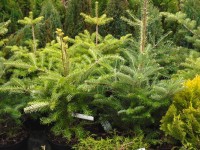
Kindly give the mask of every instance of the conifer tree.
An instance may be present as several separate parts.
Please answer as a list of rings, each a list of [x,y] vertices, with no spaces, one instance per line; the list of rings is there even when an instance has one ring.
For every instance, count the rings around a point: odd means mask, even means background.
[[[5,131],[1,132],[1,137],[12,138],[12,136],[16,136],[21,130],[21,118],[22,114],[21,111],[25,105],[26,103],[27,98],[24,94],[23,96],[20,94],[11,94],[8,92],[2,91],[0,90],[0,122],[1,129],[5,129],[3,130]],[[6,61],[4,57],[4,55],[1,50],[2,46],[4,46],[7,39],[2,39],[3,35],[5,35],[8,31],[8,29],[7,28],[11,21],[9,19],[8,21],[0,23],[0,89],[2,88],[2,85],[6,83],[7,82],[6,78],[7,79],[5,72],[6,72],[6,68],[4,62]],[[16,79],[16,83],[21,83],[19,82],[18,82]]]
[[[110,35],[102,38],[99,34],[98,45],[96,45],[96,33],[90,34],[87,30],[77,36],[76,36],[74,40],[67,37],[64,37],[63,32],[59,29],[57,29],[58,41],[60,48],[61,56],[58,58],[62,58],[62,67],[64,71],[63,75],[59,73],[55,72],[47,72],[47,74],[40,76],[43,80],[41,87],[43,87],[43,83],[45,84],[47,80],[49,80],[48,84],[53,85],[57,85],[50,88],[44,89],[48,91],[42,93],[48,93],[48,95],[38,95],[44,97],[40,100],[32,103],[24,110],[27,112],[39,111],[47,108],[51,108],[51,114],[45,118],[41,120],[45,123],[57,122],[53,130],[56,133],[61,134],[66,137],[70,138],[73,131],[70,124],[75,121],[70,114],[77,111],[90,112],[88,107],[89,103],[84,102],[85,100],[80,97],[84,93],[80,93],[81,89],[87,89],[85,82],[88,79],[92,81],[96,79],[109,72],[113,72],[113,62],[118,60],[119,61],[123,61],[123,57],[117,56],[120,50],[120,46],[128,39],[129,35],[116,39]],[[58,117],[63,110],[63,107],[66,111],[63,111],[69,115],[65,118]],[[58,129],[58,127],[62,129],[65,128],[66,130],[66,125],[68,129],[64,132]],[[72,44],[68,49],[67,42],[72,42]],[[63,98],[64,98],[69,103],[64,103]],[[82,132],[82,129],[78,128],[79,132]],[[105,20],[102,20],[101,24],[103,24]],[[49,102],[49,97],[53,101]],[[64,127],[62,122],[66,122]],[[78,97],[75,95],[79,95]]]
[[[107,23],[108,23],[112,20],[114,19],[112,18],[107,18],[107,16],[108,15],[104,14],[103,15],[99,17],[98,9],[99,5],[98,7],[98,2],[95,2],[95,17],[91,17],[90,15],[87,15],[83,13],[80,14],[84,17],[85,21],[86,22],[88,23],[96,26],[96,46],[98,43],[99,27],[99,26],[104,25]]]
[[[75,134],[79,137],[83,136],[82,123],[78,124],[76,119],[71,114],[78,112],[86,114],[95,114],[88,106],[91,102],[87,100],[88,93],[80,90],[85,87],[85,82],[87,79],[94,80],[109,72],[113,72],[113,69],[115,62],[122,62],[123,58],[119,56],[120,49],[123,44],[129,37],[129,35],[116,39],[111,35],[104,37],[99,36],[99,45],[95,44],[96,35],[95,33],[91,34],[86,30],[85,32],[78,35],[73,39],[64,36],[64,34],[61,29],[57,29],[57,42],[53,41],[51,43],[47,44],[45,48],[39,49],[34,54],[25,47],[12,46],[11,50],[14,54],[8,61],[4,62],[8,69],[13,68],[14,72],[10,80],[0,88],[0,91],[15,93],[24,93],[29,94],[32,99],[33,99],[24,110],[27,113],[42,111],[45,111],[49,114],[45,117],[40,118],[44,124],[55,123],[52,129],[53,133],[56,134],[61,135],[69,139]],[[69,47],[67,42],[71,43]],[[76,128],[74,128],[74,124],[76,124]]]
[[[179,88],[181,81],[167,80],[160,81],[159,79],[162,68],[159,65],[154,58],[152,51],[164,38],[160,35],[155,35],[159,37],[153,45],[154,47],[151,46],[147,40],[147,28],[149,24],[156,20],[149,18],[147,7],[149,10],[148,1],[144,1],[142,11],[142,17],[140,20],[130,13],[128,14],[132,17],[133,21],[124,17],[123,16],[123,20],[127,21],[130,25],[139,27],[140,32],[139,34],[140,38],[140,42],[134,42],[128,46],[132,47],[123,50],[122,55],[126,61],[123,63],[118,63],[116,62],[114,71],[106,74],[101,77],[94,80],[90,80],[86,81],[87,86],[84,87],[94,92],[98,91],[94,98],[93,104],[97,107],[99,106],[102,113],[103,118],[108,120],[115,124],[120,123],[121,128],[122,120],[126,129],[127,127],[134,128],[136,132],[138,128],[145,130],[145,127],[153,124],[159,127],[159,119],[161,119],[161,115],[156,115],[156,111],[166,109],[170,102],[169,100],[175,91],[176,92]],[[106,113],[114,115],[106,115]],[[164,112],[162,110],[162,115]]]
[[[43,16],[41,16],[37,18],[33,19],[33,13],[31,12],[29,12],[29,17],[26,17],[22,20],[17,21],[21,24],[28,25],[30,25],[32,30],[33,45],[33,52],[36,53],[36,48],[37,46],[35,34],[35,25],[40,22],[41,22],[41,21],[43,18]]]
[[[84,134],[82,127],[82,123],[77,124],[75,119],[72,115],[72,113],[81,112],[85,114],[90,114],[94,113],[89,107],[91,102],[87,100],[88,91],[83,93],[81,89],[86,88],[85,82],[88,78],[90,80],[94,80],[97,78],[101,78],[101,75],[108,73],[113,71],[112,66],[114,60],[124,60],[116,54],[112,54],[119,50],[119,47],[127,37],[123,37],[119,40],[111,36],[106,37],[99,43],[97,48],[95,41],[95,33],[91,36],[89,32],[85,31],[85,33],[79,35],[73,40],[64,36],[62,31],[58,29],[57,31],[58,37],[58,42],[60,51],[57,51],[60,53],[59,62],[60,65],[57,67],[66,69],[67,73],[62,74],[62,72],[53,71],[47,71],[39,75],[35,91],[35,101],[29,103],[29,105],[24,109],[26,113],[36,112],[41,111],[46,111],[50,114],[46,117],[40,118],[44,124],[48,124],[54,122],[55,124],[52,129],[55,134],[60,134],[65,137],[69,139],[75,134],[79,137],[83,136]],[[74,43],[67,50],[67,41]],[[49,51],[49,47],[47,53],[57,52],[55,50]],[[76,128],[73,127],[76,122]],[[51,55],[55,57],[55,53]],[[64,62],[69,61],[66,63]],[[64,67],[62,66],[67,65]]]

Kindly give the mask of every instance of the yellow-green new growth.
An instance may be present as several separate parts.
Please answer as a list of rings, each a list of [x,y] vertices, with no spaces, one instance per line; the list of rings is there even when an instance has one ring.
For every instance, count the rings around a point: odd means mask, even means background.
[[[178,140],[183,144],[184,149],[193,150],[200,149],[200,118],[200,87],[200,77],[198,74],[194,79],[190,80],[188,80],[183,84],[183,88],[182,91],[177,92],[174,96],[173,101],[168,110],[165,116],[162,117],[160,129],[165,132],[166,135],[169,135]]]
[[[18,20],[18,23],[26,25],[34,25],[42,21],[44,17],[42,16],[39,17],[34,19],[33,17],[33,13],[31,12],[29,12],[29,17],[24,17],[24,19],[22,20]]]
[[[9,19],[8,21],[0,23],[0,36],[2,36],[8,32],[8,29],[7,28],[11,21]],[[4,43],[8,40],[6,39],[0,39],[0,47],[4,45]]]
[[[83,17],[85,21],[86,22],[93,25],[96,25],[96,46],[98,43],[98,26],[104,25],[108,23],[114,19],[106,16],[108,15],[104,14],[103,15],[99,17],[98,14],[98,2],[96,2],[95,5],[95,17],[92,17],[89,15],[82,13],[79,15],[83,16]]]
[[[57,28],[56,32],[59,44],[60,44],[62,56],[62,60],[64,72],[64,76],[67,76],[69,73],[69,56],[67,51],[68,47],[68,43],[69,37],[67,36],[63,37],[64,35],[63,31],[62,30]]]
[[[8,32],[8,29],[7,28],[11,21],[9,19],[8,21],[1,23],[0,24],[0,35],[3,35]]]
[[[42,21],[44,17],[42,16],[39,17],[34,19],[33,17],[33,13],[31,12],[29,12],[29,17],[24,17],[24,19],[22,20],[18,20],[18,23],[26,25],[30,25],[32,29],[32,33],[33,43],[33,51],[35,54],[36,51],[36,46],[37,48],[36,44],[35,31],[35,30],[34,26],[38,23]]]

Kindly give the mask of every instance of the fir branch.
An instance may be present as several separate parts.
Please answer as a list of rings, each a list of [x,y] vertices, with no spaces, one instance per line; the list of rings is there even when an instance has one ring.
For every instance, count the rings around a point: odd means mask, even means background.
[[[36,48],[37,46],[35,34],[35,24],[40,23],[38,22],[42,22],[40,21],[45,17],[41,16],[35,19],[33,19],[33,13],[31,12],[29,12],[29,17],[24,17],[24,19],[23,20],[19,20],[18,23],[26,25],[30,25],[31,27],[32,32],[33,44],[33,51],[35,55],[36,51]]]
[[[31,104],[31,105],[24,108],[24,112],[27,113],[31,113],[39,111],[49,106],[49,103],[47,102],[35,102]]]
[[[103,14],[103,15],[99,17],[98,10],[98,3],[96,0],[95,5],[95,17],[92,17],[83,13],[79,14],[84,17],[85,21],[86,22],[90,24],[94,24],[96,27],[96,42],[95,40],[96,45],[98,44],[99,28],[100,25],[106,25],[104,24],[108,23],[113,20],[113,18],[109,18],[105,15],[107,14]]]
[[[8,31],[7,26],[8,28],[8,26],[11,22],[9,19],[8,21],[0,23],[0,34],[1,36],[7,33]]]

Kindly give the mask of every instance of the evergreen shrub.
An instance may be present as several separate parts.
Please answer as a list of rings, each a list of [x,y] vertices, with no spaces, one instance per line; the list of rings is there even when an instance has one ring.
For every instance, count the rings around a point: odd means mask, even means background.
[[[194,78],[195,79],[189,80],[188,80],[183,84],[184,88],[184,89],[176,94],[175,95],[173,99],[173,102],[169,108],[165,116],[162,118],[161,123],[161,127],[160,129],[164,131],[166,135],[169,135],[173,137],[177,140],[181,142],[185,148],[190,149],[200,149],[200,77],[199,75]]]

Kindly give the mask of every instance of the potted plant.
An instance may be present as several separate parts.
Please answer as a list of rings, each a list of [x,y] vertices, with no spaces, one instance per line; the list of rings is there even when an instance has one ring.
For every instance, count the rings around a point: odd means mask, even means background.
[[[64,141],[72,141],[85,136],[87,133],[82,126],[88,122],[76,118],[78,113],[86,115],[95,115],[95,112],[93,112],[91,103],[94,94],[86,90],[83,83],[88,79],[94,80],[109,72],[113,72],[116,64],[124,60],[119,55],[121,45],[127,40],[128,36],[124,36],[119,39],[114,38],[111,34],[105,37],[101,37],[97,31],[91,35],[87,30],[75,37],[75,40],[68,37],[64,37],[64,34],[61,29],[57,29],[57,42],[53,41],[44,48],[38,49],[35,45],[37,39],[33,38],[33,49],[31,53],[26,47],[18,47],[16,46],[10,47],[14,55],[9,60],[4,63],[7,67],[14,70],[11,79],[16,77],[20,84],[18,90],[23,93],[24,92],[28,94],[32,100],[24,109],[25,113],[29,113],[46,112],[46,116],[41,116],[40,119],[43,124],[49,124],[51,128],[51,133],[60,137],[65,137]],[[107,19],[104,14],[99,20],[103,22],[96,21],[94,17],[92,22],[97,27],[106,23],[112,19]],[[82,14],[85,18],[87,22],[89,16]],[[25,21],[20,21],[20,23],[30,23]],[[31,13],[29,18],[33,20]],[[12,82],[14,86],[17,84]],[[69,42],[71,43],[69,48]]]
[[[94,80],[98,78],[102,75],[110,72],[114,70],[115,60],[118,63],[124,60],[119,55],[119,48],[123,42],[127,40],[128,36],[122,37],[121,39],[117,39],[110,35],[102,37],[96,32],[91,34],[86,30],[78,35],[73,39],[64,36],[64,34],[61,29],[57,29],[57,43],[53,43],[42,50],[49,59],[55,60],[53,70],[38,75],[38,83],[35,90],[35,99],[23,110],[27,113],[46,112],[49,114],[45,117],[41,117],[41,122],[44,124],[51,124],[51,133],[59,137],[64,137],[64,141],[70,143],[84,137],[87,133],[83,126],[89,122],[77,118],[77,117],[90,115],[89,119],[96,115],[92,108],[91,102],[95,93],[91,93],[84,88],[86,79]],[[107,22],[104,14],[101,25]],[[88,15],[84,15],[87,20]],[[95,24],[95,19],[93,19],[93,20]],[[57,137],[53,138],[57,140]]]
[[[95,93],[94,96],[93,104],[98,111],[101,117],[105,120],[109,121],[111,125],[116,127],[122,130],[134,130],[135,133],[142,132],[151,137],[152,132],[149,132],[149,130],[154,130],[156,136],[158,137],[159,131],[157,130],[159,126],[159,122],[167,107],[170,103],[170,99],[174,93],[180,90],[180,80],[161,79],[161,71],[163,68],[158,64],[152,51],[156,47],[152,47],[149,42],[148,44],[147,37],[147,30],[148,22],[146,22],[148,17],[147,8],[147,2],[148,1],[144,0],[144,5],[142,10],[142,14],[144,14],[140,20],[134,17],[129,13],[131,17],[133,17],[133,21],[127,18],[123,17],[123,19],[133,26],[136,24],[140,27],[140,41],[136,42],[136,38],[134,45],[130,44],[127,48],[120,52],[123,57],[125,61],[122,64],[116,63],[114,71],[106,74],[100,78],[95,79],[90,78],[85,81],[85,85],[83,87],[92,93]],[[156,144],[160,141],[157,139]],[[157,112],[161,112],[158,114]]]

